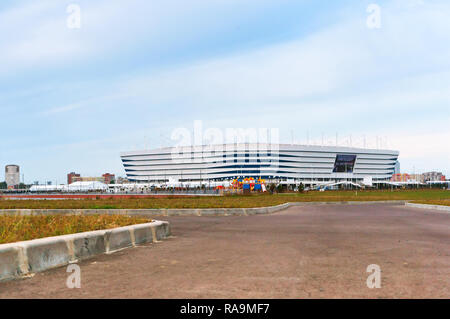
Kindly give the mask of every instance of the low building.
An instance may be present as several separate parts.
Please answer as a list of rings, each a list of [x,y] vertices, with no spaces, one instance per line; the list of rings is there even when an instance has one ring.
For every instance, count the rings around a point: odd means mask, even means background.
[[[408,174],[394,174],[391,178],[390,182],[408,182],[410,179],[410,175]]]
[[[120,184],[127,184],[131,182],[126,178],[124,177],[117,177],[117,180],[116,178],[115,183]]]
[[[72,184],[76,182],[100,182],[105,184],[109,184],[116,179],[114,174],[106,173],[99,177],[88,177],[82,176],[79,174],[72,172],[67,175],[68,179],[68,181],[67,179],[68,185]]]
[[[81,175],[74,172],[70,172],[72,173],[67,174],[67,184],[69,185],[76,181],[73,179],[78,178],[81,177],[79,176]]]
[[[82,192],[101,191],[103,192],[108,191],[109,187],[105,184],[97,181],[79,181],[73,183],[69,185],[35,185],[31,186],[30,191],[33,192]]]
[[[445,181],[446,179],[445,175],[442,174],[444,173],[433,171],[431,172],[427,172],[423,174],[425,183],[426,182],[431,181]]]
[[[102,175],[103,179],[103,183],[108,184],[112,184],[110,183],[115,181],[115,176],[114,174],[106,173]]]
[[[78,176],[80,177],[75,177],[72,179],[72,183],[77,182],[95,182],[93,181],[102,182],[103,180],[103,178],[101,177],[88,177]]]
[[[425,179],[424,174],[410,174],[409,176],[409,180],[411,181],[415,181],[420,183],[424,183],[425,181]]]

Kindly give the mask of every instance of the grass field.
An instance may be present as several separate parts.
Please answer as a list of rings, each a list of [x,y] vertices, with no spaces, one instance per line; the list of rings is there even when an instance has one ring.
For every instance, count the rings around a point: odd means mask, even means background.
[[[192,197],[179,198],[179,197],[156,198],[102,199],[52,200],[0,200],[0,209],[140,209],[163,208],[246,208],[267,206],[271,206],[289,202],[309,202],[326,201],[330,202],[339,201],[369,201],[392,200],[450,200],[450,190],[403,190],[391,191],[384,191],[331,191],[321,192],[315,191],[304,193],[269,194],[251,195],[243,195]]]
[[[89,216],[0,216],[0,244],[22,241],[46,237],[55,236],[98,230],[107,229],[130,225],[150,222],[151,220],[146,218],[122,216],[118,215],[93,215]]]

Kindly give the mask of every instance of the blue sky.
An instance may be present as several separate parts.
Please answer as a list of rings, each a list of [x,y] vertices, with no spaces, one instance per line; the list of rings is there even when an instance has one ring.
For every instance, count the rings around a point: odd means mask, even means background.
[[[280,128],[281,142],[308,142],[334,144],[337,131],[340,145],[348,145],[351,137],[353,146],[361,146],[365,137],[367,146],[375,147],[377,138],[381,147],[400,150],[401,169],[405,172],[439,170],[450,176],[450,3],[446,1],[374,1],[203,0],[131,1],[99,0],[64,1],[60,0],[22,1],[1,1],[0,8],[0,104],[2,131],[0,142],[0,165],[19,164],[27,182],[51,180],[65,183],[68,171],[76,171],[88,177],[110,172],[123,176],[119,153],[123,151],[172,145],[171,132],[178,127],[192,128],[194,120],[202,120],[205,128],[252,127]],[[66,26],[68,4],[77,4],[81,9],[81,29],[71,29]],[[367,6],[375,2],[381,9],[381,29],[367,28]]]

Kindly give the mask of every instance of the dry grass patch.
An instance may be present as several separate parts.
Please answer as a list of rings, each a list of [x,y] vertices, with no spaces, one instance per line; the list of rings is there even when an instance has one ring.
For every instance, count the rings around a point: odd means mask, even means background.
[[[80,216],[0,216],[0,244],[29,240],[40,238],[70,234],[98,230],[107,229],[143,223],[152,222],[149,218],[122,216],[124,215],[100,215]]]
[[[288,202],[314,202],[365,201],[394,200],[439,200],[450,199],[450,190],[428,190],[396,190],[392,191],[388,190],[354,191],[329,191],[323,192],[313,191],[305,193],[267,194],[216,196],[179,197],[151,198],[116,198],[112,197],[107,199],[32,200],[0,200],[0,210],[3,209],[143,209],[166,208],[240,208],[262,207],[278,205]]]

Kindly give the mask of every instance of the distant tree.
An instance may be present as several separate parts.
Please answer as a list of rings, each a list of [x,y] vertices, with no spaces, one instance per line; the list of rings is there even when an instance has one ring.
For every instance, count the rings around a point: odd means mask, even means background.
[[[115,180],[111,180],[110,183],[111,184],[115,184]]]
[[[5,181],[4,182],[0,182],[0,189],[7,189],[7,185]]]
[[[21,182],[18,186],[18,189],[28,189],[29,188],[26,184],[22,183]]]
[[[272,183],[267,186],[269,187],[267,187],[270,192],[271,193],[273,194],[275,190],[276,186],[274,183]]]
[[[278,193],[279,193],[283,192],[284,188],[282,184],[278,184],[280,185],[277,185],[276,189]]]
[[[298,192],[302,193],[304,191],[304,187],[303,183],[299,183],[301,184],[298,186]]]

